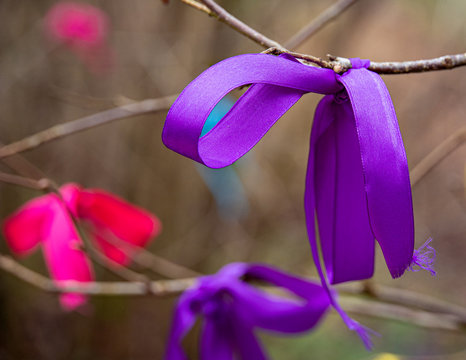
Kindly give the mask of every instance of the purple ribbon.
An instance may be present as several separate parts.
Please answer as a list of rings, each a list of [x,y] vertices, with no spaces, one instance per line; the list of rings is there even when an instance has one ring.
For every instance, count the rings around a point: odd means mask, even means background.
[[[351,59],[352,68],[341,76],[330,70],[303,65],[288,55],[275,56],[262,54],[246,54],[227,59],[207,69],[186,87],[168,113],[162,136],[164,144],[171,149],[198,162],[213,168],[228,166],[241,157],[255,145],[282,115],[296,103],[304,93],[312,92],[326,95],[317,106],[311,136],[305,194],[306,223],[313,257],[324,287],[327,291],[331,302],[350,329],[357,331],[368,347],[370,343],[366,331],[342,311],[327,284],[369,278],[373,275],[375,238],[380,245],[392,277],[398,277],[413,264],[414,236],[414,224],[411,192],[407,159],[391,98],[380,76],[368,70],[369,60]],[[218,124],[204,136],[200,136],[207,117],[218,102],[232,90],[247,84],[253,84]],[[316,212],[319,227],[321,248],[328,280],[321,266],[315,232],[315,216]]]
[[[198,316],[203,316],[200,347],[200,358],[204,360],[233,360],[236,353],[242,359],[260,360],[267,358],[253,331],[258,328],[281,333],[299,333],[313,328],[328,309],[329,303],[326,291],[319,285],[290,275],[268,266],[256,264],[234,263],[224,267],[216,274],[200,278],[194,286],[183,293],[178,302],[172,327],[165,359],[170,360],[187,360],[181,344],[182,340],[193,326]],[[296,298],[273,295],[252,286],[244,281],[244,277],[263,281],[283,288],[294,294]]]

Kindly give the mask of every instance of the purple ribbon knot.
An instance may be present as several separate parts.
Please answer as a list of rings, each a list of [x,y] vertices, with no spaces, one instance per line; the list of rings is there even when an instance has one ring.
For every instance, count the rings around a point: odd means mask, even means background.
[[[281,333],[299,333],[313,328],[325,313],[329,305],[327,293],[321,286],[285,273],[268,266],[256,264],[233,263],[224,267],[216,274],[200,278],[194,286],[183,293],[178,302],[165,359],[170,360],[187,360],[180,343],[193,326],[198,316],[203,316],[201,335],[200,358],[204,360],[234,360],[234,353],[242,359],[266,360],[266,355],[254,333],[258,328]],[[283,288],[294,294],[295,298],[273,295],[250,285],[243,280],[245,276],[272,284]]]
[[[407,160],[394,108],[387,88],[379,75],[368,70],[369,60],[351,59],[353,67],[341,76],[331,70],[304,65],[288,55],[245,54],[224,60],[203,72],[185,88],[168,113],[162,136],[164,144],[171,149],[209,167],[216,168],[230,165],[252,148],[284,113],[290,109],[306,92],[325,94],[316,110],[311,134],[304,202],[308,235],[315,264],[331,302],[348,326],[359,333],[368,347],[369,341],[366,332],[343,312],[328,286],[328,282],[332,284],[369,278],[373,275],[374,265],[375,238],[380,245],[392,278],[400,277],[412,263],[414,247],[414,223],[411,192]],[[234,89],[247,84],[252,84],[214,128],[201,137],[203,126],[210,112],[221,99]],[[317,213],[321,247],[326,274],[321,266],[316,238],[315,219]]]

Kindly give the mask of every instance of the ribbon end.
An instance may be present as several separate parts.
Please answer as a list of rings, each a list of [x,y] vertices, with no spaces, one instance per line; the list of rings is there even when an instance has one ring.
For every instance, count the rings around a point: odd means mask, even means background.
[[[380,337],[381,335],[375,331],[367,327],[362,325],[356,321],[352,319],[352,326],[348,328],[350,328],[350,330],[355,331],[363,343],[365,347],[368,351],[372,350],[374,346],[372,339],[373,335],[374,336]]]
[[[355,320],[351,318],[345,313],[341,312],[341,309],[336,309],[339,313],[342,319],[350,331],[355,331],[365,346],[366,350],[371,351],[374,345],[373,344],[372,337],[375,336],[380,337],[381,335],[375,331],[361,324]]]
[[[434,248],[429,245],[432,241],[432,238],[429,238],[420,248],[414,251],[413,257],[411,262],[408,268],[409,271],[417,272],[421,270],[425,270],[430,272],[432,276],[436,276],[436,272],[434,269],[434,264],[436,257],[436,252]]]

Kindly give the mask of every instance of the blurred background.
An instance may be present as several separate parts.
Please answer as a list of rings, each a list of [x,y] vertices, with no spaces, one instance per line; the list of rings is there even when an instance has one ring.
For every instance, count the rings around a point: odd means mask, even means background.
[[[155,213],[163,223],[163,233],[149,246],[152,252],[197,271],[210,274],[231,261],[265,262],[305,276],[315,275],[306,234],[303,207],[304,178],[313,113],[320,96],[307,94],[280,120],[246,158],[233,165],[233,174],[206,171],[164,147],[160,139],[166,112],[130,118],[61,139],[23,154],[59,184],[73,181],[88,187],[103,188]],[[44,16],[56,2],[49,0],[22,1],[6,0],[0,1],[0,142],[9,143],[52,126],[133,101],[175,94],[210,65],[236,54],[263,51],[259,46],[218,21],[175,0],[166,5],[159,0],[104,0],[86,1],[107,13],[110,23],[106,52],[95,59],[82,58],[65,46],[60,46],[44,36]],[[93,297],[84,314],[62,312],[55,295],[47,294],[2,272],[0,276],[0,359],[161,359],[176,298],[130,297]],[[296,50],[322,57],[329,54],[383,61],[412,60],[464,52],[466,41],[466,2],[462,0],[361,0]],[[374,282],[417,291],[456,303],[465,305],[466,243],[465,148],[463,145],[427,174],[413,189],[417,248],[430,236],[437,251],[436,278],[425,272],[406,274],[401,280],[391,280],[379,250]],[[367,353],[354,334],[346,330],[339,318],[331,313],[316,332],[297,337],[280,338],[270,334],[261,334],[272,359],[373,359],[379,351],[401,354],[421,359],[442,358],[466,349],[466,335],[451,332],[431,331],[399,323],[360,317],[356,318],[384,336],[375,340],[375,354]],[[466,67],[450,71],[384,76],[396,109],[411,169],[443,140],[465,125]],[[226,0],[218,2],[246,23],[282,43],[335,1],[325,0]],[[40,192],[0,183],[0,214],[3,218]],[[40,251],[20,262],[47,275]],[[96,265],[98,280],[119,280],[114,274]],[[186,347],[196,359],[196,335],[188,337]],[[218,190],[237,200],[218,199]],[[0,251],[10,253],[3,240]]]

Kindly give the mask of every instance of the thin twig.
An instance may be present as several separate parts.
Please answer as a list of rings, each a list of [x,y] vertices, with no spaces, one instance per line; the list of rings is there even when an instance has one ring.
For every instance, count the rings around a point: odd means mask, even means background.
[[[466,65],[466,53],[460,53],[462,54],[448,55],[435,58],[411,61],[389,62],[370,62],[368,69],[379,74],[403,74],[424,72],[442,70],[447,70]],[[351,68],[351,64],[350,59],[342,57],[334,56],[329,54],[328,56],[332,63],[339,63],[342,69],[340,72],[344,72]]]
[[[107,231],[105,238],[109,243],[116,246],[136,263],[142,266],[168,278],[176,279],[184,277],[197,277],[203,275],[190,269],[170,261],[154,254],[146,249],[121,240],[110,231]]]
[[[122,106],[114,108],[101,112],[79,119],[65,123],[59,124],[30,136],[0,148],[0,159],[7,157],[20,152],[32,149],[44,143],[61,138],[65,136],[103,125],[113,121],[138,115],[167,110],[177,97],[175,95],[156,99],[151,99]]]
[[[0,172],[0,182],[2,182],[20,186],[36,190],[45,190],[49,189],[51,185],[50,180],[46,179],[36,180],[29,178],[17,175],[7,173],[3,172]]]
[[[105,295],[109,296],[113,295],[124,296],[140,296],[150,293],[156,296],[174,296],[178,295],[184,291],[194,283],[195,279],[166,280],[153,281],[149,283],[142,281],[136,281],[130,282],[126,281],[116,282],[90,282],[64,281],[56,282],[23,266],[10,257],[5,255],[0,255],[0,268],[6,271],[25,282],[44,291],[60,293],[65,292],[70,292],[94,295]]]
[[[412,61],[392,62],[370,62],[368,69],[379,74],[401,74],[425,72],[429,71],[446,70],[466,65],[466,53],[461,54],[447,55],[436,58]],[[351,63],[350,59],[331,55],[327,55],[330,61],[310,55],[299,53],[277,48],[270,48],[263,52],[278,55],[282,53],[286,53],[298,58],[319,66],[323,68],[331,69],[340,74],[345,72],[351,68]]]
[[[261,33],[252,28],[240,20],[235,17],[219,5],[213,0],[201,0],[211,12],[209,15],[216,17],[220,21],[228,25],[243,35],[247,37],[265,48],[269,48],[273,47],[275,48],[284,49],[284,47],[277,42],[267,37]]]
[[[358,0],[339,0],[329,7],[328,8],[300,30],[288,40],[285,42],[284,46],[289,49],[293,49],[296,48],[309,38],[342,13]]]
[[[356,300],[342,297],[342,304],[348,312],[368,316],[381,318],[394,321],[398,321],[415,325],[426,328],[455,331],[464,331],[466,323],[465,321],[453,315],[440,314],[417,310],[414,310],[404,306],[390,304],[374,301],[364,301],[361,299]]]
[[[24,177],[31,178],[35,180],[38,180],[46,178],[45,173],[41,171],[41,170],[31,163],[26,159],[20,155],[15,155],[8,158],[1,159],[2,162],[8,167],[13,170],[17,173]],[[0,150],[4,145],[0,141]]]
[[[427,311],[454,315],[466,322],[466,308],[460,306],[452,303],[435,298],[425,294],[421,294],[408,290],[384,286],[366,282],[355,282],[336,286],[338,291],[346,294],[363,295],[371,298],[375,300],[411,307]]]
[[[208,7],[201,3],[195,0],[182,0],[180,1],[192,7],[209,15],[210,16],[215,16],[215,15]]]
[[[417,164],[410,173],[410,177],[412,186],[419,182],[431,169],[441,161],[449,154],[456,149],[466,141],[466,127],[463,127],[447,138]]]
[[[335,69],[336,66],[341,67],[340,63],[333,61],[328,61],[318,57],[311,55],[304,54],[272,47],[262,52],[263,53],[268,54],[279,55],[285,53],[290,55],[296,58],[303,60],[307,63],[313,64],[325,68],[332,69],[337,72],[342,71],[339,68]]]
[[[104,255],[93,246],[90,241],[86,241],[86,245],[85,249],[87,254],[91,256],[92,260],[99,264],[103,267],[121,278],[130,282],[138,282],[149,283],[150,279],[146,276],[132,270],[127,267],[120,265]],[[86,238],[81,232],[81,238]]]
[[[432,71],[453,69],[454,68],[466,65],[466,53],[460,53],[462,54],[447,55],[436,58],[412,61],[392,62],[372,62],[368,69],[380,74],[401,74],[425,72]]]

